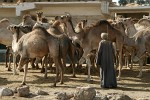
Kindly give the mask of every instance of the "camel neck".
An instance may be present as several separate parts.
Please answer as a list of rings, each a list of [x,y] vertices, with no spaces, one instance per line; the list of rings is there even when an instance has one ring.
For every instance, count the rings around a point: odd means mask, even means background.
[[[124,44],[128,46],[133,46],[134,48],[135,44],[135,40],[134,37],[132,37],[124,36]]]
[[[128,25],[126,29],[128,30],[126,30],[129,37],[135,36],[133,35],[136,34],[137,31],[134,25],[135,24],[130,23],[132,24]]]
[[[76,34],[73,26],[71,21],[67,21],[66,23],[67,35],[70,37],[76,36],[74,35]]]

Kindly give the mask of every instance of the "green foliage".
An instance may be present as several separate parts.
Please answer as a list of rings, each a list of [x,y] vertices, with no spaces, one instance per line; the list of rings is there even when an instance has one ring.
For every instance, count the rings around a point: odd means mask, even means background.
[[[123,6],[127,4],[128,3],[127,0],[120,0],[117,2],[121,5],[119,6]]]

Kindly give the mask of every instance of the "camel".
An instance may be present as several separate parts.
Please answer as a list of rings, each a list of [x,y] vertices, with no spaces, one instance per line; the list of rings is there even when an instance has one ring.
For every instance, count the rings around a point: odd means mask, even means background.
[[[134,52],[132,52],[133,54],[131,55],[134,55],[133,60],[133,62],[138,62],[139,60],[140,70],[140,71],[137,77],[142,77],[142,70],[143,62],[143,58],[148,54],[150,46],[149,45],[149,39],[150,41],[149,36],[150,38],[149,30],[150,28],[148,27],[146,28],[141,30],[136,33],[135,34],[135,35],[131,37],[125,36],[124,39],[124,44],[131,48],[132,48],[132,51],[134,48]]]
[[[144,28],[145,28],[147,27],[143,24],[143,20],[140,21],[140,20],[136,23],[134,24],[133,20],[130,18],[123,18],[122,23],[123,21],[124,27],[125,25],[126,33],[125,34],[130,38],[134,36],[138,31]],[[130,69],[134,68],[133,67],[133,60],[134,52],[134,48],[128,46],[128,47],[125,48],[129,50],[126,51],[130,51],[129,52],[131,56],[131,65]],[[129,57],[125,58],[128,59],[128,58]],[[127,52],[125,53],[127,54]]]
[[[76,27],[75,28],[75,32],[77,33],[82,31],[83,29],[87,24],[87,20],[85,19],[86,20],[81,20],[81,22],[77,23]]]
[[[146,19],[150,19],[150,16],[143,15],[143,18]]]
[[[125,62],[125,66],[131,69],[133,68],[133,55],[134,49],[132,47],[126,46],[124,44],[123,49],[123,54]],[[124,34],[129,37],[129,33],[128,35],[129,32],[126,32],[126,27],[125,27],[123,22],[121,21],[112,21],[111,24],[114,28],[118,29]],[[129,59],[131,56],[131,68],[129,65]],[[116,53],[116,57],[117,59],[116,58],[117,61],[115,62],[118,63],[117,52],[115,49]],[[118,65],[119,64],[117,64],[117,65]]]
[[[122,21],[125,26],[127,30],[126,31],[128,36],[131,37],[135,35],[135,33],[136,33],[141,30],[150,26],[150,20],[148,19],[143,19],[143,18],[138,21],[138,22],[134,24],[134,21],[133,23],[132,18],[124,18],[123,21]]]
[[[136,54],[133,60],[134,61],[136,62],[139,61],[140,69],[140,71],[137,77],[142,77],[142,67],[144,62],[143,59],[145,56],[150,56],[150,27],[147,27],[147,28],[137,32],[133,37],[135,41],[136,49]]]
[[[43,14],[43,12],[36,12],[37,20],[37,22],[42,22]]]
[[[0,20],[0,43],[7,46],[8,47],[10,47],[12,42],[12,36],[11,31],[8,30],[7,27],[12,24],[10,22],[8,19],[4,18],[5,19]],[[6,67],[8,67],[8,71],[12,70],[11,69],[10,65],[10,61],[9,60],[9,65],[7,64],[7,60],[8,58],[7,57],[9,57],[9,53],[10,52],[6,51],[6,57],[5,59],[6,63]]]
[[[15,54],[19,54],[21,57],[19,63],[19,68],[17,69],[21,69],[25,64],[24,73],[24,75],[22,83],[24,85],[26,81],[26,79],[28,64],[29,60],[33,58],[41,58],[45,56],[49,53],[52,57],[56,66],[56,76],[54,82],[54,86],[56,86],[56,83],[58,79],[59,73],[60,70],[60,77],[61,75],[60,81],[62,85],[63,83],[63,69],[60,57],[60,43],[59,38],[54,37],[47,32],[44,28],[38,26],[33,28],[33,31],[29,32],[30,33],[23,35],[19,40],[20,35],[23,34],[20,30],[18,26],[11,26],[8,28],[12,31],[13,35],[13,43],[12,45],[13,51]]]
[[[65,69],[66,67],[66,58],[67,54],[68,54],[72,64],[73,72],[73,77],[77,77],[75,75],[75,59],[76,51],[80,52],[81,48],[80,47],[76,47],[72,42],[67,36],[66,34],[62,32],[62,29],[61,29],[59,20],[56,19],[50,28],[48,29],[47,30],[48,33],[55,37],[59,37],[60,41],[60,43],[61,47],[60,47],[62,51],[61,52],[62,57],[63,59],[62,58],[63,66]],[[38,23],[39,26],[41,26],[43,25]],[[79,59],[80,57],[80,56],[79,54],[78,56],[79,58],[76,59]]]
[[[85,26],[88,27],[86,26],[87,25],[87,20],[85,19],[85,20],[81,20],[81,22],[77,23],[76,27],[75,27],[75,31],[76,33],[82,33],[82,31],[84,31],[84,28]],[[93,68],[95,67],[95,56],[96,56],[96,50],[92,50],[90,53],[90,54],[87,55],[88,55],[91,61],[91,65],[94,66],[92,67]],[[83,35],[85,35],[83,34]],[[83,32],[84,33],[84,32]]]
[[[58,38],[59,36],[62,50],[63,65],[65,69],[66,63],[66,58],[67,54],[68,54],[70,58],[72,63],[73,73],[73,77],[77,77],[75,75],[75,62],[74,60],[76,52],[80,53],[80,55],[78,55],[78,60],[82,54],[82,50],[81,47],[78,47],[72,44],[70,39],[64,34],[64,30],[62,30],[61,26],[60,28],[60,23],[58,19],[59,16],[56,16],[55,21],[53,23],[48,29],[46,28],[44,24],[40,22],[39,24],[39,22],[35,22],[29,15],[26,15],[22,18],[26,20],[23,20],[23,25],[30,25],[30,23],[27,22],[31,22],[31,25],[34,23],[36,25],[33,25],[33,27],[36,26],[44,27],[48,32],[49,33],[53,36]],[[42,68],[43,70],[44,65]],[[42,69],[41,71],[43,71]]]
[[[91,63],[88,56],[87,55],[93,50],[98,48],[98,45],[100,41],[101,40],[100,35],[102,32],[108,32],[109,34],[109,38],[112,42],[116,42],[117,47],[119,50],[119,65],[120,63],[119,69],[119,73],[118,78],[119,80],[121,75],[122,61],[121,63],[122,55],[123,38],[123,37],[122,33],[118,30],[112,27],[106,20],[102,20],[98,21],[96,25],[95,25],[89,29],[84,28],[85,32],[84,30],[85,33],[82,33],[82,37],[81,34],[75,32],[75,31],[72,24],[71,17],[70,15],[65,15],[67,16],[62,16],[62,19],[61,17],[63,24],[64,22],[67,27],[68,35],[71,39],[76,41],[80,44],[84,51],[84,53],[81,59],[80,58],[80,63],[83,63],[83,60],[84,62],[86,58],[86,62],[88,65],[88,76],[87,80],[90,81],[90,71]],[[84,34],[86,35],[83,35]]]
[[[35,25],[36,21],[32,19],[31,15],[28,14],[23,16],[21,25],[23,26],[26,25],[30,25],[32,27]]]

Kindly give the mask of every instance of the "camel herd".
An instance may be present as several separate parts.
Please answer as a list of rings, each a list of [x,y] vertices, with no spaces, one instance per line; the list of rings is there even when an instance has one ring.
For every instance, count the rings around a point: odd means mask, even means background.
[[[66,65],[66,57],[69,56],[73,70],[73,77],[75,77],[75,63],[82,64],[86,61],[88,68],[88,75],[87,80],[89,81],[91,80],[90,71],[91,68],[94,64],[94,60],[96,52],[98,45],[101,40],[101,33],[106,32],[110,34],[108,36],[110,41],[114,42],[114,46],[116,53],[116,65],[119,69],[118,80],[121,76],[121,70],[123,65],[122,61],[124,55],[127,57],[128,62],[128,56],[132,55],[131,56],[131,66],[133,62],[139,62],[140,68],[140,72],[138,77],[142,77],[142,70],[143,62],[145,57],[150,56],[150,20],[147,18],[140,19],[137,23],[133,23],[132,18],[121,18],[114,20],[110,21],[106,20],[100,20],[96,23],[90,26],[87,25],[87,20],[82,20],[77,24],[75,28],[74,28],[71,15],[66,13],[65,15],[60,16],[56,16],[54,20],[49,21],[43,16],[43,12],[36,12],[37,20],[32,19],[31,15],[23,15],[22,21],[19,25],[15,25],[11,23],[8,19],[2,19],[0,22],[0,43],[7,46],[11,46],[13,57],[13,73],[14,75],[18,74],[16,69],[20,70],[24,67],[24,75],[22,83],[24,85],[26,82],[26,78],[28,67],[28,63],[31,62],[33,66],[36,60],[42,60],[42,68],[45,68],[45,79],[47,76],[47,70],[48,60],[51,64],[54,63],[56,67],[56,76],[54,82],[55,87],[58,80],[63,85],[63,79],[65,71]],[[16,59],[19,54],[20,58],[17,68]],[[9,69],[11,69],[10,67],[9,65]]]

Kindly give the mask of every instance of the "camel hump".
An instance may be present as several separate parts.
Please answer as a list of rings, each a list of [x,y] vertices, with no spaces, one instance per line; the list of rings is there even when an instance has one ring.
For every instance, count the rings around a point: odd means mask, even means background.
[[[150,25],[150,20],[148,19],[143,18],[139,20],[138,23],[138,24],[143,25]]]
[[[6,23],[7,22],[8,24],[9,20],[7,18],[3,18],[5,19],[0,20],[0,23]]]

